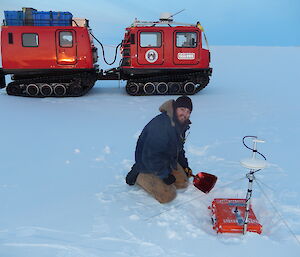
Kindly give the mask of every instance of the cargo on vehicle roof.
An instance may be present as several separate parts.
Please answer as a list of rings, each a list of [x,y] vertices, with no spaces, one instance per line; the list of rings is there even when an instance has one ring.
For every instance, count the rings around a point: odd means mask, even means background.
[[[54,11],[38,11],[32,8],[23,8],[22,11],[4,11],[5,16],[4,23],[5,26],[71,26],[73,17],[72,13],[68,12],[58,11],[60,12]]]

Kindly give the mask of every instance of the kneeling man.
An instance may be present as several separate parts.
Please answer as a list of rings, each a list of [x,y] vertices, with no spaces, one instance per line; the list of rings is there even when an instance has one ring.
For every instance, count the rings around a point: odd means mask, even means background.
[[[161,105],[159,109],[161,113],[154,118],[146,125],[138,139],[135,154],[135,163],[126,178],[126,183],[130,185],[137,184],[150,194],[161,203],[166,203],[172,201],[176,196],[176,189],[186,188],[188,185],[188,179],[192,172],[188,165],[187,159],[185,155],[184,146],[186,132],[190,127],[191,122],[189,118],[193,108],[192,102],[190,98],[186,96],[182,96],[174,100],[170,100]]]

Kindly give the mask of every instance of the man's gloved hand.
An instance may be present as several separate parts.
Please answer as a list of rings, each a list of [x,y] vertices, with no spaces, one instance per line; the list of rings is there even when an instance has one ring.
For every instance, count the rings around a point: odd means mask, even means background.
[[[185,172],[188,178],[192,177],[192,170],[188,167],[184,169]]]
[[[176,180],[175,176],[171,174],[170,173],[168,177],[163,179],[163,181],[166,185],[170,185],[174,183]]]

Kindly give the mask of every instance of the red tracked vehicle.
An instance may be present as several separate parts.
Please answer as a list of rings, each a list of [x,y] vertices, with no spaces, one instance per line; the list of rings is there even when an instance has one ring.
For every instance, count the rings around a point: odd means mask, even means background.
[[[171,94],[193,94],[204,88],[208,83],[212,70],[209,66],[210,60],[210,52],[202,47],[202,40],[204,33],[200,23],[194,24],[182,24],[174,22],[170,14],[164,12],[158,22],[148,22],[135,20],[131,27],[126,28],[125,38],[122,45],[123,49],[122,53],[123,57],[120,69],[123,78],[127,79],[126,91],[132,95]]]
[[[77,20],[72,18],[72,14],[60,12],[39,12],[31,8],[23,8],[23,14],[19,11],[5,11],[23,16],[23,19],[7,16],[1,31],[1,43],[2,63],[3,67],[0,71],[0,88],[6,87],[7,93],[11,95],[39,97],[56,96],[81,96],[91,89],[97,80],[127,80],[126,90],[130,95],[179,94],[193,94],[204,88],[208,83],[212,70],[209,66],[210,58],[209,50],[202,48],[202,41],[203,29],[199,23],[192,25],[174,23],[170,14],[163,14],[158,22],[145,22],[135,20],[131,27],[126,28],[124,39],[121,44],[122,59],[119,67],[104,71],[99,69],[96,63],[98,58],[97,49],[93,43],[92,37],[101,45],[105,63],[103,44],[91,33],[87,20],[83,19]],[[6,74],[12,74],[12,82],[6,86],[5,79]],[[62,19],[64,13],[68,15],[66,19]]]

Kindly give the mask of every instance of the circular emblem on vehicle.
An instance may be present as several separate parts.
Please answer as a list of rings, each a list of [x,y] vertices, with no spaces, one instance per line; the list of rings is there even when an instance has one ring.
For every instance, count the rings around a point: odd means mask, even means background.
[[[152,63],[156,62],[158,58],[158,53],[153,49],[151,49],[147,51],[145,55],[145,57],[148,62]]]

